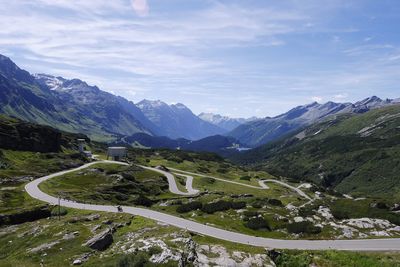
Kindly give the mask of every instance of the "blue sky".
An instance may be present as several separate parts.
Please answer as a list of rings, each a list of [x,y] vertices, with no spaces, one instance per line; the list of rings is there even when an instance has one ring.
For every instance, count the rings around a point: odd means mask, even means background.
[[[256,0],[92,0],[18,0],[5,1],[0,6],[0,52],[12,58],[17,64],[33,73],[40,72],[71,78],[79,78],[108,91],[137,102],[143,99],[159,99],[169,103],[183,102],[196,113],[213,112],[236,117],[265,116],[275,115],[286,111],[294,106],[315,101],[321,102],[332,101],[342,102],[359,100],[372,95],[377,95],[383,98],[400,98],[400,0],[323,0],[294,0],[280,1]]]

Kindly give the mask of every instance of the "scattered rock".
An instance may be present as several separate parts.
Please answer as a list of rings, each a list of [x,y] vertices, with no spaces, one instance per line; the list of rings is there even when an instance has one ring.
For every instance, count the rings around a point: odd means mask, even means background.
[[[83,246],[87,246],[93,249],[97,250],[102,251],[106,249],[111,245],[113,241],[113,237],[112,232],[113,234],[113,229],[108,229],[101,232],[90,239],[85,243],[84,242]]]
[[[73,260],[72,264],[75,265],[80,265],[88,260],[92,253],[85,253],[83,254],[78,258],[74,260]]]
[[[319,208],[317,212],[323,217],[328,220],[333,220],[334,217],[333,216],[330,209],[327,207],[319,206]]]
[[[304,220],[304,218],[302,217],[294,217],[294,221],[297,222],[303,222]]]
[[[80,232],[76,231],[74,232],[68,233],[63,236],[64,241],[65,240],[69,240],[73,239],[80,234],[78,233]]]
[[[97,220],[101,217],[100,216],[99,214],[91,214],[93,215],[89,215],[84,218],[85,221],[92,221]]]
[[[77,260],[74,260],[72,264],[75,265],[81,265],[82,263],[83,262],[79,259],[75,259]]]
[[[101,225],[94,225],[96,226],[92,227],[91,232],[94,233],[101,228]]]
[[[46,243],[45,243],[34,248],[30,249],[28,249],[28,252],[34,253],[49,249],[56,245],[60,243],[60,241],[52,241],[54,242]]]

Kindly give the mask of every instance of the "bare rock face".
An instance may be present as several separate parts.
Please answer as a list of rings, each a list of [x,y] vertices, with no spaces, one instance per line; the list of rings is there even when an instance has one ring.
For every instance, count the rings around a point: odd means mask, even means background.
[[[106,249],[112,244],[113,240],[113,229],[108,229],[101,232],[90,239],[85,243],[84,242],[83,246],[87,246],[93,249],[100,251],[102,251]]]

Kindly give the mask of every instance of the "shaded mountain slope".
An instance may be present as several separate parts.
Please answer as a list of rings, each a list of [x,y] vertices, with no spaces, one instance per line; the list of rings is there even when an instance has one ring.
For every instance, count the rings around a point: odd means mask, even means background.
[[[136,104],[150,121],[156,125],[163,133],[161,134],[173,139],[182,138],[193,140],[197,140],[208,136],[225,133],[224,130],[208,122],[204,121],[198,117],[188,108],[181,103],[169,105],[159,100],[157,101],[144,100]]]
[[[234,161],[268,170],[271,174],[294,178],[298,180],[309,180],[328,188],[333,188],[341,192],[362,195],[376,195],[396,193],[400,193],[400,181],[399,177],[400,167],[400,104],[369,111],[363,114],[344,114],[332,117],[320,123],[316,123],[277,141],[243,153],[233,159]]]
[[[299,106],[281,115],[271,118],[266,118],[243,124],[226,134],[237,139],[241,142],[254,147],[274,141],[291,132],[303,127],[322,120],[327,117],[335,114],[352,113],[363,113],[373,109],[395,104],[395,100],[383,100],[375,96],[374,96],[352,104],[353,103],[340,103],[328,102],[324,104],[320,104],[315,102],[308,105]]]

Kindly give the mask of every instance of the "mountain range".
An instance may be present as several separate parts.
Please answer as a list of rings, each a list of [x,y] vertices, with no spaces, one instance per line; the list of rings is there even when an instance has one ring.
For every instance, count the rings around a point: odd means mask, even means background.
[[[243,118],[231,118],[227,116],[223,116],[218,114],[208,113],[201,113],[197,116],[203,120],[215,125],[223,129],[228,132],[245,123],[248,122],[257,120],[257,118],[256,117],[252,117],[247,119]]]
[[[159,128],[163,130],[163,135],[173,139],[180,138],[185,138],[191,140],[195,140],[210,136],[224,133],[225,131],[217,126],[203,120],[196,116],[191,110],[181,103],[173,104],[169,105],[159,100],[155,101],[143,100],[135,105],[137,106],[150,121]]]
[[[297,130],[312,124],[320,122],[332,115],[365,113],[370,110],[384,107],[400,103],[400,99],[394,100],[389,99],[383,100],[374,96],[355,103],[340,103],[328,102],[324,104],[314,103],[296,107],[285,113],[274,117],[244,119],[240,118],[232,118],[210,113],[202,113],[197,116],[187,107],[181,103],[169,105],[161,101],[144,100],[136,104],[122,97],[106,92],[79,79],[67,79],[46,74],[33,74],[21,69],[7,57],[0,55],[0,113],[27,121],[51,126],[67,132],[82,133],[98,141],[113,141],[143,133],[143,136],[166,137],[166,144],[170,143],[169,139],[174,140],[183,139],[193,141],[212,136],[215,140],[210,143],[223,143],[221,138],[216,136],[224,135],[229,143],[237,143],[245,147],[255,147],[278,140]],[[158,143],[154,140],[149,143]]]
[[[392,105],[362,113],[344,113],[329,117],[322,121],[299,129],[278,140],[234,156],[231,158],[238,163],[250,165],[257,169],[264,169],[274,175],[288,177],[298,180],[307,180],[320,185],[324,188],[331,188],[343,193],[351,193],[356,196],[364,195],[379,197],[385,194],[398,194],[400,190],[398,175],[400,171],[400,105]],[[370,100],[362,102],[366,105],[380,106],[383,102]]]
[[[276,140],[300,128],[322,120],[333,115],[349,113],[363,113],[373,109],[379,108],[400,103],[398,99],[393,100],[389,99],[383,100],[375,96],[374,96],[355,103],[342,103],[328,102],[324,104],[320,104],[316,102],[301,106],[296,107],[285,113],[272,118],[270,117],[249,122],[240,125],[225,135],[234,137],[242,143],[246,144],[252,147],[256,147]]]
[[[184,104],[168,105],[160,101],[151,101],[145,100],[136,105],[124,98],[101,90],[96,86],[92,86],[79,79],[67,79],[46,74],[38,74],[32,75],[28,72],[19,68],[12,60],[0,54],[0,113],[28,121],[51,126],[66,131],[86,134],[95,140],[104,141],[110,141],[115,140],[122,136],[128,136],[138,133],[143,133],[156,136],[166,136],[170,138],[176,138],[199,139],[204,137],[224,133],[223,129],[202,120],[195,115]]]

